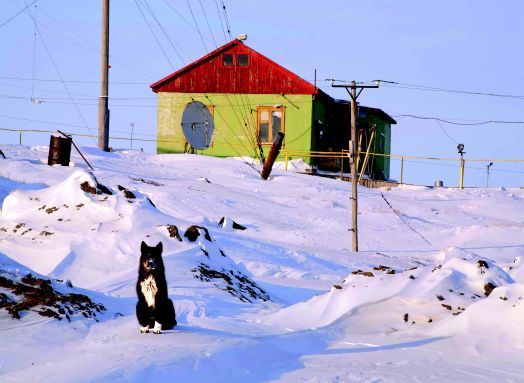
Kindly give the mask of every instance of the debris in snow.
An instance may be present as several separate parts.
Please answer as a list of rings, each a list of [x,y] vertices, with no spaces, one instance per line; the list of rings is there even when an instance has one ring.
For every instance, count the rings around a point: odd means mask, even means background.
[[[390,267],[382,265],[377,266],[373,267],[373,270],[378,271],[383,271],[387,273],[385,274],[394,274],[396,273],[395,270]]]
[[[357,270],[352,272],[353,275],[360,275],[368,277],[374,277],[374,275],[373,273],[368,271]]]
[[[484,289],[486,297],[488,297],[491,293],[497,286],[490,282],[489,282],[484,285]]]
[[[409,321],[409,315],[406,313],[405,313],[403,318],[406,323]]]
[[[223,290],[245,302],[253,303],[254,300],[270,301],[269,295],[248,278],[239,272],[229,271],[228,273],[224,270],[220,271],[211,269],[208,265],[201,263],[197,268],[192,270],[194,277],[201,280],[201,281],[214,282],[215,286],[222,290]]]
[[[200,235],[200,230],[204,230],[205,233],[204,236],[206,240],[211,241],[211,238],[207,229],[207,228],[201,226],[193,225],[188,228],[184,234],[184,237],[189,238],[187,239],[191,242],[195,242]]]
[[[136,195],[128,189],[120,185],[117,185],[118,190],[124,192],[124,196],[129,199],[136,199]]]
[[[242,225],[241,225],[236,222],[232,220],[227,217],[222,217],[219,222],[219,225],[222,227],[230,227],[237,230],[246,230],[246,227]]]
[[[165,185],[155,181],[150,180],[146,180],[142,178],[131,178],[132,180],[140,182],[151,185],[156,186],[165,186]]]
[[[477,263],[479,268],[484,268],[488,269],[489,267],[487,262],[483,260],[478,260]]]
[[[447,309],[448,310],[452,310],[452,306],[450,305],[445,304],[441,304],[442,306],[443,307]]]
[[[440,301],[442,301],[446,299],[441,295],[437,295],[437,299]]]
[[[48,214],[51,214],[56,211],[60,209],[56,207],[51,207],[46,209],[45,208],[45,212]]]
[[[168,224],[166,227],[169,233],[170,237],[178,239],[178,241],[182,242],[182,238],[181,237],[179,234],[179,232],[178,228],[174,225]]]
[[[51,280],[35,277],[30,273],[20,278],[10,273],[3,273],[0,277],[0,287],[3,291],[0,294],[0,309],[4,309],[10,314],[13,319],[21,319],[21,315],[27,311],[35,312],[42,316],[54,318],[60,320],[66,318],[69,322],[73,316],[81,315],[86,318],[94,318],[96,321],[98,315],[107,309],[101,304],[94,303],[90,298],[83,294],[73,293],[63,294],[53,288]],[[72,283],[66,284],[68,287],[72,288]]]
[[[103,194],[111,195],[113,194],[110,190],[110,189],[103,185],[99,183],[96,183],[96,187],[91,186],[88,181],[83,181],[85,182],[81,183],[80,187],[83,191],[94,195],[98,195]]]

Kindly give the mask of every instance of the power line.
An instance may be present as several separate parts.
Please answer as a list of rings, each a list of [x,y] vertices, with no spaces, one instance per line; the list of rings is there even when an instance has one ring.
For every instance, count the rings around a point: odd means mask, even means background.
[[[154,12],[147,2],[146,0],[142,0],[145,5],[146,8],[159,27],[170,44],[182,63],[185,65],[185,61],[182,57],[179,51],[175,45],[177,45],[175,43],[165,29],[156,16]],[[183,52],[187,55],[188,57],[187,53]],[[182,50],[181,47],[180,50]]]
[[[50,15],[42,9],[40,7],[40,12],[54,23],[58,24],[61,30],[67,30],[69,34],[63,34],[50,27],[50,26],[40,22],[44,27],[59,37],[80,48],[95,55],[100,56],[101,52],[98,46],[80,35],[66,25]],[[117,63],[138,74],[145,77],[158,77],[159,75],[138,66],[114,55],[108,55],[112,63]],[[70,36],[74,36],[78,39],[83,42],[82,44],[72,39]]]
[[[218,45],[215,39],[214,34],[210,25],[209,22],[207,15],[204,8],[201,0],[199,0],[199,3],[205,18],[207,25],[213,41],[216,47],[218,47]]]
[[[100,81],[78,80],[70,80],[48,79],[43,79],[35,78],[34,81],[41,82],[61,82],[72,83],[95,84],[100,84]],[[114,81],[109,84],[124,85],[150,85],[152,82],[120,82]],[[16,77],[10,76],[0,76],[0,79],[10,80],[29,81],[33,81],[33,78]]]
[[[456,144],[458,144],[458,142],[443,128],[439,120],[435,120],[442,131],[450,140]]]
[[[44,124],[60,126],[69,127],[80,128],[84,128],[85,130],[85,126],[76,125],[63,123],[55,122],[40,120],[31,119],[20,117],[5,115],[0,115],[0,118],[12,119],[17,120],[32,122],[36,122]]]
[[[1,24],[0,23],[0,28],[4,26],[19,15],[21,14],[28,8],[32,5],[36,3],[37,0],[34,1],[28,5],[27,5],[18,12],[5,21]]]
[[[445,123],[453,125],[470,126],[482,125],[491,124],[524,124],[524,121],[514,121],[496,120],[492,120],[472,122],[459,122],[446,120],[438,117],[421,116],[410,114],[400,114],[398,115],[394,115],[395,118],[400,117],[405,117],[424,120],[434,120]]]
[[[464,90],[444,88],[421,85],[411,84],[398,82],[385,80],[375,80],[388,87],[405,89],[425,91],[441,92],[450,93],[464,94],[497,97],[519,99],[524,99],[524,95],[503,94],[491,92],[484,92]]]
[[[231,28],[227,14],[226,7],[224,1],[225,0],[220,0],[221,2],[222,7],[224,16],[225,23],[227,28],[227,32],[230,38],[231,39],[232,39],[232,35]]]
[[[218,4],[218,0],[215,0],[215,3],[221,26],[224,36],[225,42],[229,41],[228,40],[227,35],[226,37],[226,32],[220,11],[219,5]]]
[[[157,44],[161,50],[164,56],[173,70],[174,70],[174,67],[162,46],[159,41],[156,35],[148,21],[142,9],[137,0],[134,0],[136,5],[140,12],[143,18],[154,38]]]
[[[206,51],[207,53],[208,51],[208,49],[205,43],[204,39],[197,22],[195,17],[191,6],[189,2],[189,0],[186,0],[188,6],[192,17],[195,25],[197,29],[199,35]]]
[[[420,236],[429,246],[432,246],[430,242],[419,232],[416,230],[403,218],[398,210],[393,208],[389,201],[386,198],[382,192],[380,192],[381,195],[384,200],[388,206],[400,219],[400,220],[414,232]]]
[[[92,134],[91,130],[79,108],[69,89],[68,85],[63,81],[63,77],[60,70],[53,57],[49,48],[48,47],[44,38],[35,21],[35,29],[38,35],[42,41],[44,47],[56,71],[61,82],[68,94],[79,116],[83,122],[85,127],[88,129],[90,134]],[[28,11],[29,17],[34,20],[32,14]]]

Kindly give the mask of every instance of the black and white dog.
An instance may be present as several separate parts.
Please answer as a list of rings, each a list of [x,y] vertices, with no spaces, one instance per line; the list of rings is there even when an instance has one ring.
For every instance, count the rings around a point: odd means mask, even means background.
[[[136,306],[136,313],[138,321],[141,326],[140,331],[145,334],[152,328],[153,333],[160,334],[162,330],[172,329],[177,324],[175,316],[175,311],[172,301],[168,298],[167,285],[164,264],[162,258],[162,253],[163,247],[161,241],[154,247],[149,247],[146,243],[142,241],[141,246],[141,253],[136,291],[138,298],[138,302]]]

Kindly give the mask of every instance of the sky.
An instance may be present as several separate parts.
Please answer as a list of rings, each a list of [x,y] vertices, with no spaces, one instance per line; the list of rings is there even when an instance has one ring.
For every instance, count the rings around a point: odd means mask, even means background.
[[[523,22],[524,2],[509,0],[496,6],[490,1],[391,1],[387,0],[281,1],[247,2],[224,0],[232,35],[248,34],[246,44],[309,81],[313,81],[316,68],[319,88],[336,98],[347,98],[345,91],[331,88],[329,79],[365,82],[378,79],[404,84],[522,97],[502,97],[421,90],[383,82],[380,88],[364,91],[358,100],[364,105],[381,108],[399,122],[392,130],[392,155],[457,158],[451,161],[405,159],[403,179],[409,183],[432,185],[438,179],[446,186],[458,186],[459,174],[457,144],[464,143],[466,153],[465,186],[487,186],[487,167],[491,159],[524,159],[520,143],[524,141],[524,124],[494,123],[475,125],[460,125],[401,116],[435,117],[457,123],[477,123],[487,121],[524,122]],[[101,1],[70,2],[55,0],[38,0],[27,8],[32,15],[19,11],[34,0],[1,0],[0,8],[0,129],[64,130],[71,132],[96,135],[100,71]],[[154,152],[156,132],[156,97],[148,86],[229,40],[222,27],[221,0],[147,0],[147,4],[170,38],[170,43],[148,11],[145,0],[112,0],[111,5],[110,48],[110,87],[111,135],[125,140],[112,139],[109,145],[115,148],[130,148],[131,128],[134,136],[133,148]],[[489,186],[524,187],[524,163],[494,162],[490,169]],[[22,142],[26,145],[48,145],[49,133],[23,133]],[[10,144],[19,143],[19,133],[0,130],[0,142]],[[392,178],[400,178],[400,161],[395,158],[390,165]],[[74,140],[82,145],[96,145],[95,139],[78,137]],[[486,159],[475,163],[467,159]]]

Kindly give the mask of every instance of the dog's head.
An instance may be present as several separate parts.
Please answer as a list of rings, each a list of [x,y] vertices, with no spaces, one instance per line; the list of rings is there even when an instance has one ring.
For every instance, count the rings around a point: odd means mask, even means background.
[[[159,242],[155,247],[151,247],[147,245],[143,240],[141,246],[140,269],[148,273],[152,273],[163,268],[162,252],[163,248],[162,242]]]

